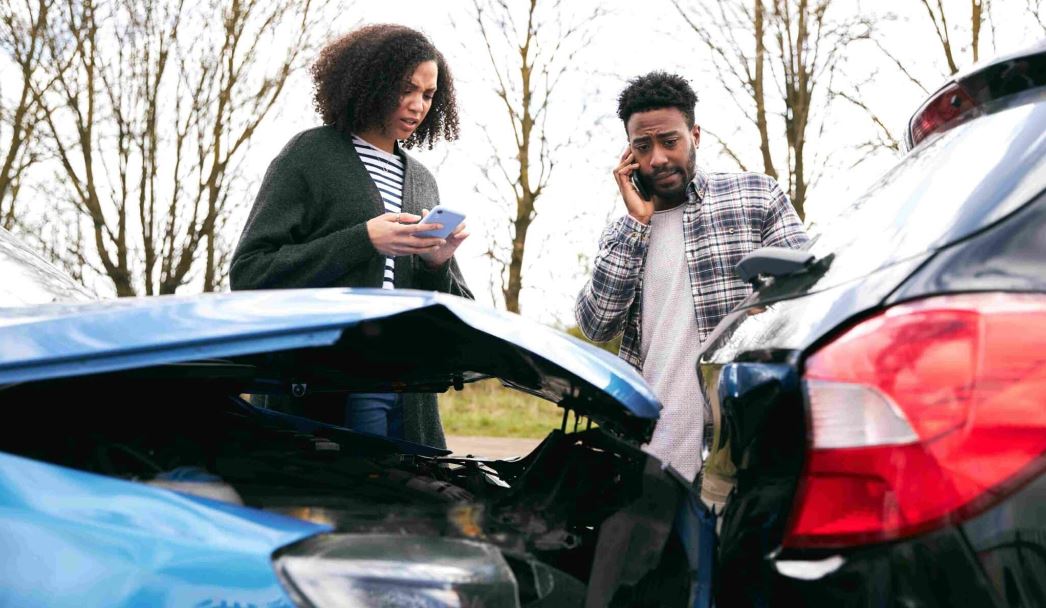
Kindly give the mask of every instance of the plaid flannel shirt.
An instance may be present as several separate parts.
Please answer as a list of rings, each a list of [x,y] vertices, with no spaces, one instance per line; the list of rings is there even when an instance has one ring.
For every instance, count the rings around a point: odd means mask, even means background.
[[[706,173],[699,171],[688,187],[683,219],[685,251],[697,326],[702,343],[723,317],[751,292],[751,287],[736,276],[733,268],[749,252],[765,246],[800,248],[808,239],[802,224],[787,196],[772,177],[754,173]],[[591,278],[577,297],[575,312],[579,327],[589,339],[599,342],[609,341],[624,332],[619,357],[641,371],[641,300],[644,263],[651,228],[627,215],[608,224],[602,235]]]

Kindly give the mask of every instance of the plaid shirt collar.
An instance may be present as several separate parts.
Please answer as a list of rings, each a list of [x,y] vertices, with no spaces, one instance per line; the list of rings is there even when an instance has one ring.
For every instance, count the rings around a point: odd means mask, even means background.
[[[688,184],[686,190],[686,205],[700,207],[700,203],[703,202],[707,190],[708,180],[708,175],[700,169],[697,169],[694,178]]]
[[[708,174],[698,169],[687,185],[683,213],[685,255],[694,299],[694,313],[703,339],[726,314],[749,293],[750,287],[735,277],[728,261],[739,258],[762,245],[797,248],[807,240],[800,221],[775,180],[756,173],[730,173]],[[609,339],[623,329],[621,356],[633,366],[640,368],[642,288],[650,229],[627,215],[612,222],[604,231],[592,279],[579,296],[576,312],[580,325],[588,327],[585,334],[598,340]]]

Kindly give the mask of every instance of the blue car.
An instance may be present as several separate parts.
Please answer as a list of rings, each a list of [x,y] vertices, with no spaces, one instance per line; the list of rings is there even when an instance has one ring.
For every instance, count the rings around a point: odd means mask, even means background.
[[[424,292],[338,289],[249,292],[99,301],[0,230],[0,398],[8,419],[0,431],[0,606],[160,606],[288,608],[298,606],[565,606],[613,600],[622,605],[668,605],[685,595],[685,561],[668,541],[672,512],[658,502],[657,465],[638,448],[649,438],[661,406],[639,376],[615,357],[557,331],[450,296]],[[443,392],[486,377],[557,403],[563,410],[563,424],[526,457],[498,461],[450,457],[446,450],[346,430],[295,410],[298,399],[337,404],[353,391]]]

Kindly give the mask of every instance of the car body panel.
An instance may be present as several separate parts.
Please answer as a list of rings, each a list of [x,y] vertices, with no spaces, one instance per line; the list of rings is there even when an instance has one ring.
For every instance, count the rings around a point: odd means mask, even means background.
[[[1001,606],[988,580],[978,572],[977,560],[962,535],[954,529],[945,529],[905,542],[876,546],[847,553],[838,568],[822,575],[803,576],[798,566],[804,558],[787,557],[792,572],[786,575],[777,570],[763,574],[762,584],[744,584],[743,579],[724,586],[727,593],[718,598],[721,605],[818,606],[844,607],[901,606],[947,607],[952,606]],[[807,556],[807,564],[816,564],[832,557],[824,554]]]
[[[467,492],[421,474],[443,466],[431,457],[447,451],[354,432],[284,411],[256,407],[240,397],[310,393],[339,400],[343,393],[378,388],[406,392],[440,391],[489,376],[554,402],[600,425],[569,440],[554,432],[560,451],[577,449],[598,459],[603,452],[574,445],[606,436],[605,445],[628,456],[607,455],[607,470],[630,466],[657,419],[661,405],[638,373],[615,356],[553,329],[449,295],[407,290],[313,289],[154,297],[85,302],[44,298],[39,305],[0,308],[0,392],[8,398],[3,405],[32,405],[41,421],[52,415],[62,420],[58,440],[41,433],[42,446],[20,431],[0,458],[0,546],[10,548],[16,564],[0,570],[0,605],[109,606],[294,606],[273,569],[274,552],[333,528],[270,514],[263,508],[351,526],[372,516],[355,508],[354,496],[371,496],[362,490],[332,495],[331,485],[365,478],[381,500],[404,500],[405,518],[411,526],[449,526],[443,502]],[[250,509],[155,487],[174,466],[183,443],[193,466],[222,472],[221,488],[240,489]],[[143,477],[123,467],[103,467],[67,456],[86,446],[88,459],[126,448],[158,477]],[[396,526],[395,501],[370,505],[380,525]],[[151,401],[154,417],[171,425],[141,430],[141,421],[149,418],[150,391],[172,388]],[[152,451],[130,442],[154,442],[162,436],[163,465],[150,466]],[[350,515],[337,520],[309,511],[316,502],[326,509],[333,503]],[[458,461],[446,466],[480,477],[496,471]],[[554,509],[545,519],[563,526],[570,514]],[[339,471],[328,474],[325,458],[337,459]],[[514,461],[522,472],[536,459]],[[282,485],[289,474],[305,485]],[[418,507],[431,500],[432,513]],[[76,470],[80,466],[106,475]]]
[[[661,406],[636,371],[609,353],[541,325],[484,308],[466,299],[431,292],[337,289],[269,291],[126,299],[101,303],[63,304],[0,310],[0,383],[14,383],[117,371],[207,359],[219,359],[294,350],[312,350],[314,357],[338,369],[346,332],[393,331],[400,322],[417,328],[417,338],[407,336],[386,347],[388,356],[397,358],[402,365],[387,369],[388,380],[404,391],[442,384],[442,389],[460,382],[462,370],[446,368],[437,375],[425,371],[422,363],[455,353],[464,364],[482,365],[484,360],[510,356],[530,364],[505,368],[502,379],[557,403],[569,402],[574,409],[606,419],[615,417],[653,421]],[[448,342],[467,331],[478,338],[469,344],[482,346],[483,352],[460,352],[465,348]],[[378,379],[386,367],[379,366],[370,373]],[[343,376],[349,378],[351,370],[342,368]],[[431,336],[447,336],[443,342]]]
[[[1001,605],[1010,606],[1046,606],[1046,531],[1043,524],[1046,520],[1046,478],[1039,477],[992,509],[962,524],[961,529],[973,553],[977,558]]]
[[[855,316],[875,309],[918,268],[930,258],[928,253],[874,271],[859,281],[852,281],[839,285],[822,287],[823,283],[832,284],[831,277],[817,276],[815,271],[809,275],[801,275],[777,282],[758,297],[750,299],[724,319],[710,335],[703,348],[702,361],[706,363],[721,364],[749,357],[751,353],[763,353],[771,345],[773,350],[801,350],[809,347],[827,332]],[[794,283],[805,282],[804,296],[795,298]],[[774,299],[775,291],[778,287],[784,292],[792,294],[789,299]]]
[[[1043,265],[1046,260],[1046,195],[1040,195],[1035,202],[1022,209],[997,227],[974,236],[964,243],[941,251],[890,297],[889,304],[930,294],[996,290],[1046,292],[1046,272]]]
[[[325,526],[137,483],[96,475],[0,453],[0,544],[10,559],[0,570],[0,606],[46,605],[51,606],[238,606],[292,607],[272,568],[271,557],[277,549],[331,529]]]

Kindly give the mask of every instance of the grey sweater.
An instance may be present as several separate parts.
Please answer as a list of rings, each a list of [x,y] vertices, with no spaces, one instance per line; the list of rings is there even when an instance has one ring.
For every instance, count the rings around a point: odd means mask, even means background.
[[[229,277],[233,290],[324,287],[381,287],[385,257],[376,251],[367,234],[365,222],[385,212],[380,195],[348,136],[330,127],[319,127],[296,134],[269,166],[233,256]],[[395,287],[440,291],[473,298],[454,260],[433,271],[418,256],[398,256],[395,260]],[[409,394],[404,405],[404,433],[407,440],[439,447],[446,447],[434,394]],[[405,161],[402,212],[420,214],[422,208],[432,209],[440,200],[433,175],[415,159],[400,151]]]

